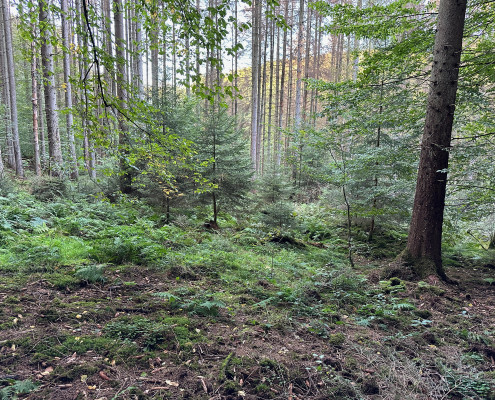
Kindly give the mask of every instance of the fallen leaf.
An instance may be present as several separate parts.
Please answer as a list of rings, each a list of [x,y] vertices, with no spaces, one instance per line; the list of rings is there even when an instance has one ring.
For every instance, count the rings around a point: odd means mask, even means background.
[[[166,384],[171,386],[178,387],[179,385],[179,383],[177,382],[172,381],[168,380],[165,381]]]
[[[82,383],[86,382],[86,381],[88,377],[87,375],[81,375],[80,379]]]
[[[45,376],[51,374],[49,373],[53,372],[53,367],[50,366],[48,367],[42,372],[41,371],[41,375]]]
[[[99,374],[100,377],[104,380],[110,380],[110,378],[106,375],[104,371],[100,371]]]

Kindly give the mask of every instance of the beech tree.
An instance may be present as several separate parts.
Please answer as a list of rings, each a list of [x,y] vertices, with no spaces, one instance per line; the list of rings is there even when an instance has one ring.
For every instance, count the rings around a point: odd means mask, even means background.
[[[445,202],[448,164],[460,64],[465,17],[467,0],[440,0],[437,28],[433,56],[433,67],[431,75],[426,118],[424,128],[414,204],[406,251],[404,255],[406,260],[412,263],[414,271],[420,278],[433,274],[446,278],[442,263],[441,252],[443,217]]]

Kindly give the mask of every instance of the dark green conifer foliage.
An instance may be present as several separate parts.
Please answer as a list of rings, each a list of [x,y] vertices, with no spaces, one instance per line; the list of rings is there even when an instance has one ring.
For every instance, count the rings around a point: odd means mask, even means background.
[[[276,169],[264,175],[259,179],[257,192],[259,204],[258,208],[260,212],[260,218],[261,222],[269,227],[279,229],[282,234],[284,230],[289,229],[294,226],[295,222],[294,209],[294,198],[296,194],[296,190],[290,180],[289,173],[280,169]]]
[[[247,147],[241,133],[236,127],[235,120],[222,110],[220,111],[211,111],[206,117],[203,130],[195,140],[197,152],[196,159],[200,166],[200,174],[209,181],[211,185],[210,189],[198,195],[201,203],[212,205],[212,220],[216,225],[219,211],[232,212],[237,211],[248,203],[247,195],[252,185],[252,170]]]

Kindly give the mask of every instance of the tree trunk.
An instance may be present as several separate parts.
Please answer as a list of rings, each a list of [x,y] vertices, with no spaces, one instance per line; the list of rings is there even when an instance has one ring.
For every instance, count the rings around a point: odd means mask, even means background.
[[[38,128],[39,132],[40,152],[40,158],[42,171],[46,168],[47,164],[46,137],[45,132],[45,127],[43,114],[44,104],[44,98],[42,90],[44,85],[38,84],[37,87],[38,111]],[[41,76],[38,69],[36,75],[39,83]],[[36,58],[36,63],[39,67],[40,61],[37,55]]]
[[[120,177],[119,182],[121,193],[128,194],[132,192],[132,179],[130,171],[130,167],[127,160],[128,147],[129,143],[128,136],[128,128],[125,113],[127,109],[127,87],[128,83],[127,74],[125,49],[123,7],[122,0],[114,0],[114,16],[115,32],[116,48],[115,52],[116,56],[117,76],[117,95],[119,103],[118,117],[119,129]]]
[[[280,83],[279,106],[278,124],[277,137],[277,144],[276,155],[277,159],[276,163],[279,167],[281,164],[281,157],[282,153],[281,146],[281,130],[283,125],[284,109],[284,92],[285,82],[286,66],[287,44],[287,29],[284,29],[283,40],[282,61]],[[290,1],[286,0],[284,11],[284,20],[287,21],[288,17],[289,6],[289,2]]]
[[[259,15],[258,11],[261,7],[260,0],[253,0],[252,7],[252,64],[251,95],[251,150],[250,152],[253,169],[257,172],[259,167],[257,155],[258,153],[258,122],[259,94],[258,90],[259,84],[259,41],[260,37],[259,30]]]
[[[296,82],[295,105],[295,129],[296,133],[301,127],[301,120],[302,118],[301,113],[302,91],[302,75],[303,71],[302,69],[303,47],[304,25],[304,6],[305,2],[304,0],[300,0],[298,20],[298,32],[297,53]]]
[[[63,59],[64,81],[65,85],[65,94],[66,118],[67,134],[69,146],[69,151],[71,162],[71,167],[70,178],[74,180],[78,180],[78,167],[74,135],[72,128],[73,124],[72,103],[72,85],[70,82],[71,69],[70,62],[70,53],[69,38],[70,36],[68,18],[68,0],[62,0],[61,3],[62,9],[61,18],[62,30],[63,50],[64,54]]]
[[[57,177],[62,176],[63,162],[57,110],[57,102],[54,67],[53,53],[49,28],[50,21],[48,3],[44,0],[39,0],[39,14],[41,34],[41,50],[42,66],[44,82],[45,108],[47,131],[49,146],[49,170],[51,175]]]
[[[143,63],[142,54],[143,50],[142,37],[142,20],[141,11],[137,10],[135,13],[135,37],[136,45],[134,58],[135,56],[136,79],[138,98],[143,101],[144,95],[143,84],[144,80],[143,71]],[[134,7],[136,10],[137,3],[135,1]]]
[[[158,95],[159,80],[158,77],[159,71],[158,42],[158,22],[156,18],[153,18],[153,27],[151,33],[151,69],[152,91],[152,102],[153,106],[157,108],[159,100]]]
[[[270,165],[271,163],[271,141],[272,119],[273,91],[274,67],[274,50],[275,28],[275,23],[272,19],[270,26],[270,61],[269,59],[270,66],[270,70],[269,74],[270,76],[269,83],[268,106],[268,120],[267,143],[267,164]]]
[[[306,81],[307,81],[309,77],[310,63],[310,54],[312,31],[312,23],[313,13],[311,9],[308,9],[307,15],[306,34],[305,52],[304,75]],[[303,118],[305,122],[307,120],[308,110],[307,111],[308,95],[307,82],[304,82],[303,85],[303,103],[302,108]]]
[[[411,263],[416,274],[421,278],[433,274],[446,278],[441,259],[441,247],[443,216],[445,201],[448,162],[455,106],[466,6],[467,0],[440,0],[437,28],[434,49],[433,64],[426,117],[424,129],[412,217],[407,246],[404,256],[405,260]]]
[[[33,160],[34,168],[36,176],[41,176],[41,162],[39,142],[39,117],[38,90],[37,70],[37,66],[36,47],[34,40],[31,44],[31,71],[32,93],[32,108],[33,130],[33,153],[34,155]],[[33,37],[35,37],[36,28],[34,22],[31,26]]]
[[[7,84],[9,85],[10,103],[10,116],[11,120],[12,140],[16,174],[19,178],[24,176],[21,154],[18,124],[17,105],[16,92],[15,69],[13,50],[9,2],[6,0],[2,0],[3,16],[3,21],[6,61],[6,66],[5,70],[7,79]]]

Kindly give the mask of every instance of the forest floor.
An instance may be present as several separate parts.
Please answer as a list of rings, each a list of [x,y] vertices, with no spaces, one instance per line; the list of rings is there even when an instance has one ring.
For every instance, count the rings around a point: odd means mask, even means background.
[[[0,399],[20,398],[33,399],[288,399],[495,399],[495,268],[491,263],[453,262],[446,273],[459,283],[451,286],[439,281],[409,281],[386,275],[394,261],[359,256],[354,270],[340,261],[326,244],[301,241],[279,244],[258,238],[252,229],[228,229],[218,232],[186,228],[155,227],[119,208],[106,208],[104,216],[91,206],[61,200],[59,209],[22,197],[30,217],[15,219],[16,240],[11,240],[4,223],[0,249]],[[14,222],[12,201],[4,200],[3,208],[9,221]],[[106,226],[96,226],[97,219],[108,221]],[[46,222],[33,222],[34,215]]]

